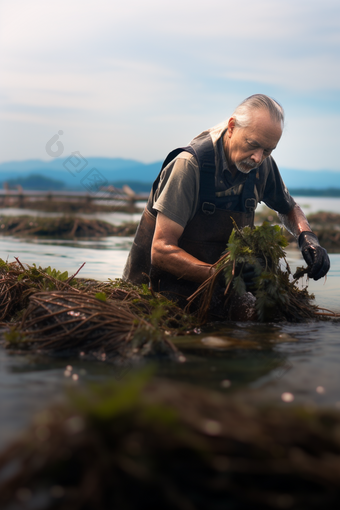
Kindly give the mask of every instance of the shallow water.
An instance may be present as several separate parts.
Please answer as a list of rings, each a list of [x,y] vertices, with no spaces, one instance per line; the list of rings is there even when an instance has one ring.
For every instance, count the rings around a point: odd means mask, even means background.
[[[291,405],[282,401],[282,394],[290,393],[292,401],[310,405],[340,407],[340,377],[338,368],[340,361],[340,347],[339,322],[319,322],[299,324],[278,324],[222,323],[207,327],[195,336],[177,338],[176,343],[187,359],[183,364],[162,363],[155,369],[158,374],[173,379],[195,383],[224,392],[236,391],[245,392],[255,399]],[[35,412],[54,400],[62,398],[64,385],[76,385],[89,380],[104,380],[112,377],[123,381],[127,372],[104,362],[89,362],[79,359],[62,359],[25,355],[12,355],[0,347],[0,448],[4,447],[12,437],[27,426]],[[22,262],[39,264],[43,267],[49,266],[75,273],[82,263],[87,262],[79,276],[101,279],[120,277],[131,243],[131,238],[108,238],[99,240],[65,241],[20,240],[3,236],[1,240],[1,258],[12,261],[16,255]],[[339,278],[340,274],[340,254],[331,254],[331,269],[326,280],[310,282],[309,289],[316,294],[316,301],[318,305],[340,312]],[[304,264],[298,250],[289,250],[288,261],[292,268]],[[73,365],[72,374],[79,376],[77,381],[65,376],[66,365]]]
[[[46,267],[50,266],[63,271],[67,270],[70,275],[75,273],[84,262],[87,262],[79,274],[80,277],[104,280],[121,276],[128,252],[132,243],[132,238],[128,237],[111,237],[94,240],[78,240],[80,241],[31,239],[23,240],[6,236],[1,238],[1,258],[10,262],[14,261],[17,256],[21,262],[32,265],[34,263],[42,267]]]

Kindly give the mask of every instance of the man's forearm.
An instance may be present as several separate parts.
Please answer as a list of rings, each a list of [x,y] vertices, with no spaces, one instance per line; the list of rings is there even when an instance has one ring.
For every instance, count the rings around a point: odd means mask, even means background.
[[[157,249],[157,247],[153,247],[151,264],[159,269],[169,272],[178,278],[182,278],[186,280],[202,283],[212,275],[212,267],[211,265],[201,261],[188,253],[176,245],[171,245],[169,244]]]
[[[287,230],[297,238],[299,237],[302,232],[311,231],[311,228],[305,215],[299,205],[296,204],[292,210],[286,215],[280,214],[278,215],[282,223]]]

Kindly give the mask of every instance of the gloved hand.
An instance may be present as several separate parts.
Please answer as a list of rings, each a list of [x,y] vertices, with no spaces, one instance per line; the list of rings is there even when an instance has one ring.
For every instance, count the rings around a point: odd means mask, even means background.
[[[242,267],[242,276],[246,287],[246,291],[249,292],[255,290],[255,284],[254,282],[255,278],[259,276],[265,267],[265,261],[261,257],[257,257],[255,265],[247,262],[243,265],[239,265],[239,269],[236,265],[236,276],[240,271]]]
[[[320,246],[317,236],[313,232],[305,231],[300,234],[298,240],[299,246],[302,254],[309,268],[308,276],[316,280],[321,278],[326,275],[330,267],[330,261],[326,250]]]

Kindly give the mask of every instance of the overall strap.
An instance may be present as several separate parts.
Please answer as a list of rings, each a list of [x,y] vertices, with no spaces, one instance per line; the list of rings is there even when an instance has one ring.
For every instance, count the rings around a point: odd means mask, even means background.
[[[257,202],[255,192],[255,186],[256,174],[259,169],[253,169],[248,175],[243,187],[242,198],[242,206],[246,212],[254,212],[257,206]]]
[[[189,146],[187,147],[183,147],[177,148],[170,152],[165,159],[163,163],[160,171],[156,179],[153,184],[152,189],[153,194],[155,194],[156,190],[157,190],[160,179],[161,174],[164,168],[183,151],[187,151],[195,155],[190,149],[192,148]]]
[[[215,191],[215,175],[216,171],[215,156],[215,152],[211,136],[208,134],[204,140],[197,141],[193,140],[190,147],[192,150],[187,150],[195,155],[199,165],[200,175],[200,185],[199,196],[201,204],[209,204],[215,205],[216,200]]]
[[[198,162],[200,173],[200,190],[199,194],[201,202],[202,203],[204,199],[215,204],[215,153],[211,137],[210,137],[209,133],[204,140],[197,143],[194,141],[188,146],[175,149],[168,154],[163,163],[158,176],[153,185],[153,193],[155,193],[159,183],[161,173],[166,166],[179,154],[184,151],[188,152],[194,156]]]
[[[216,208],[217,202],[215,191],[215,175],[216,171],[215,152],[212,140],[210,134],[207,134],[205,138],[198,140],[193,140],[189,146],[177,148],[168,154],[163,163],[157,179],[154,181],[152,191],[155,193],[159,184],[160,176],[164,168],[183,151],[188,152],[194,156],[198,162],[200,174],[200,183],[199,198],[202,210],[207,214],[213,214]],[[256,210],[257,202],[255,192],[255,182],[257,169],[253,169],[248,175],[243,187],[242,198],[241,196],[242,209],[248,213]]]

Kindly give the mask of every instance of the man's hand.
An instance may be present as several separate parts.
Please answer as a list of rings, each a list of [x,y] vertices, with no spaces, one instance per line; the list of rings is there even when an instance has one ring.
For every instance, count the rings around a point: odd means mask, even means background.
[[[260,276],[262,272],[265,268],[265,264],[264,260],[260,257],[256,257],[256,260],[254,264],[248,262],[239,264],[236,265],[236,276],[242,269],[242,276],[247,292],[251,292],[256,290],[255,279]]]
[[[313,232],[307,231],[303,231],[300,235],[298,240],[300,249],[305,260],[309,268],[308,276],[315,280],[319,280],[321,278],[326,275],[330,267],[330,261],[326,250],[320,246],[317,236]]]

